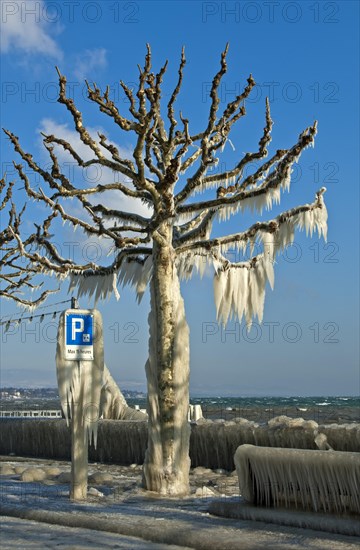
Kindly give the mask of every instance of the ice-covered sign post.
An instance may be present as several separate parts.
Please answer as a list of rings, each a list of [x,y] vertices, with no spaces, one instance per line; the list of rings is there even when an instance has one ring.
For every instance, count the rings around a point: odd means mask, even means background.
[[[65,358],[69,360],[93,360],[93,314],[89,312],[90,313],[81,314],[77,312],[69,311],[65,312]]]
[[[87,310],[72,308],[62,313],[59,323],[56,358],[57,375],[60,399],[65,417],[68,424],[70,417],[72,438],[71,447],[71,483],[70,498],[77,501],[86,499],[87,495],[88,461],[88,445],[92,440],[95,447],[97,443],[97,424],[99,416],[100,396],[103,378],[104,364],[104,355],[102,321],[101,314],[96,310]]]

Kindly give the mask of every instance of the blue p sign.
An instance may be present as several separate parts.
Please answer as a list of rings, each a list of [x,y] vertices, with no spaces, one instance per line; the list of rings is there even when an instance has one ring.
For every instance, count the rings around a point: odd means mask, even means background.
[[[80,359],[89,360],[93,360],[93,334],[94,336],[93,318],[93,314],[69,313],[65,313],[65,353],[67,359],[82,360]]]
[[[93,315],[68,314],[66,320],[66,345],[93,345]]]

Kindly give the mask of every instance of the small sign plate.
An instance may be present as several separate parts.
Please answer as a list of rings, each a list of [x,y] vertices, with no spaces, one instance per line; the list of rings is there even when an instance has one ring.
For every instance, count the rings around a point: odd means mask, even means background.
[[[64,317],[65,323],[65,359],[70,360],[93,360],[94,358],[93,340],[94,330],[94,318],[92,314],[82,313],[76,313],[76,309],[68,312],[66,312]]]

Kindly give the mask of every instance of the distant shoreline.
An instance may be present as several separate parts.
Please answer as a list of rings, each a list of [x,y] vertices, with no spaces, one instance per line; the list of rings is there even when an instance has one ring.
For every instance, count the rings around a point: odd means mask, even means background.
[[[315,421],[319,424],[329,424],[333,423],[342,424],[360,422],[360,397],[349,396],[279,397],[270,396],[266,397],[198,397],[192,396],[190,400],[191,404],[197,404],[201,406],[204,418],[211,420],[219,420],[232,421],[242,418],[260,423],[265,423],[275,417],[284,415],[293,418],[302,418]],[[2,398],[0,402],[0,410],[40,410],[44,409],[51,410],[57,410],[61,409],[60,401],[58,397],[57,389],[48,388],[39,390],[24,390],[24,394],[20,389],[10,390],[20,394],[15,396],[3,394],[8,390],[2,390]],[[124,390],[124,394],[129,406],[146,410],[147,400],[146,394]]]

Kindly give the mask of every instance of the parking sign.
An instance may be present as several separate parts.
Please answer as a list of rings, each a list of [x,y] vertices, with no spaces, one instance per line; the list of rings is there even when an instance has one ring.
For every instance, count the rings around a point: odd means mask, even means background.
[[[89,313],[77,313],[76,310],[67,310],[64,317],[65,325],[65,359],[70,360],[94,360],[93,341],[94,328],[93,323],[93,314]]]

